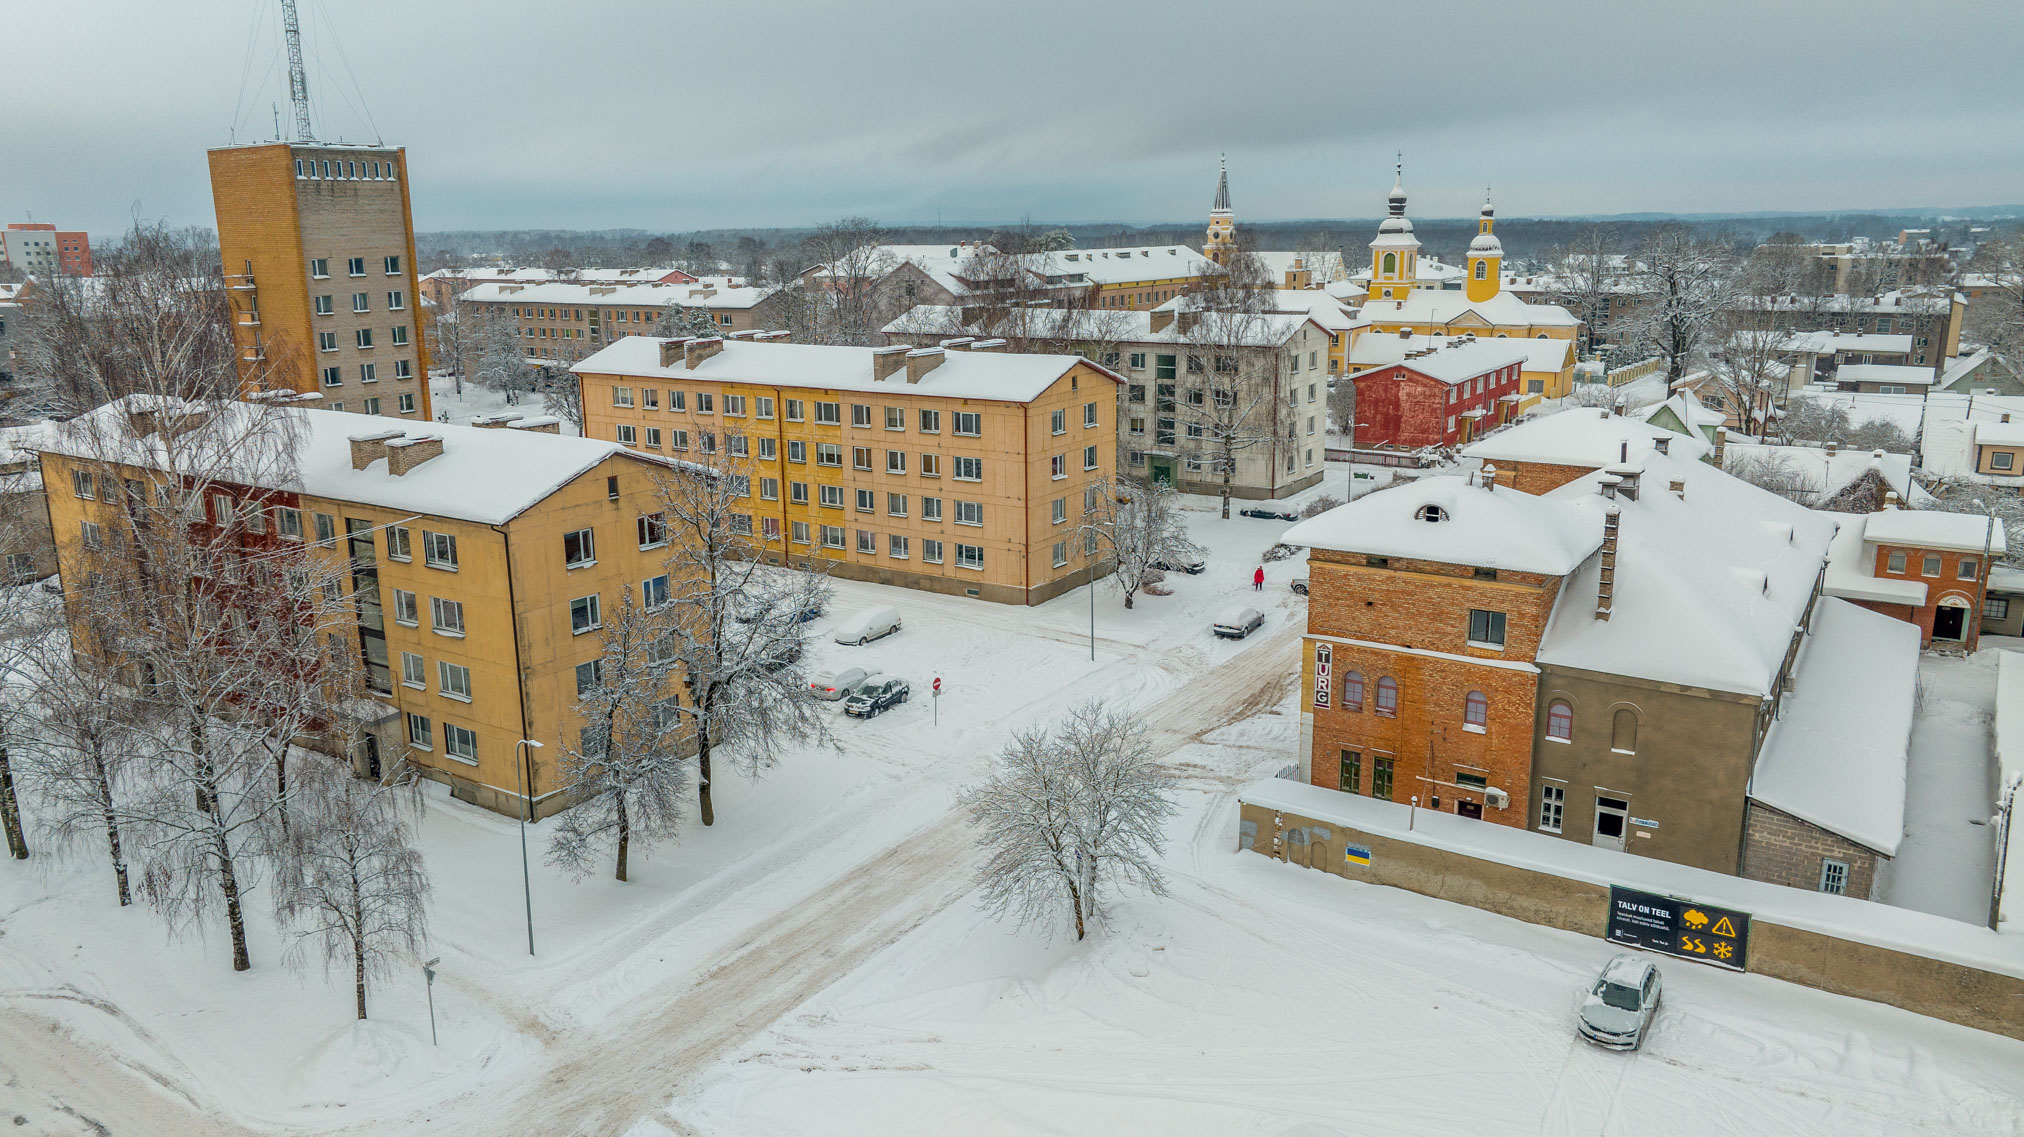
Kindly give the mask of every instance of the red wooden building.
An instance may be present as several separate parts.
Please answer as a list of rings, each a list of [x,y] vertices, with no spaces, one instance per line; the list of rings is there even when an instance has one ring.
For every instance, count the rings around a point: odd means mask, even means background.
[[[1402,362],[1374,368],[1349,377],[1356,387],[1355,445],[1358,449],[1460,446],[1509,419],[1520,397],[1520,372],[1528,356],[1510,341],[1463,336],[1439,346],[1410,351]]]

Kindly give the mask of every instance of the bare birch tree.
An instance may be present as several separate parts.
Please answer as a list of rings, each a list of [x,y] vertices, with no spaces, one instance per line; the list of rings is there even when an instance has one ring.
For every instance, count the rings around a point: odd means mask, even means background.
[[[53,637],[41,642],[27,669],[37,693],[37,745],[30,756],[24,780],[40,804],[39,818],[59,846],[77,849],[100,844],[110,861],[119,906],[129,906],[132,896],[121,814],[137,773],[137,710],[132,689],[106,660],[72,650],[66,637]]]
[[[790,324],[797,342],[855,345],[876,344],[880,329],[898,314],[887,280],[899,264],[886,249],[893,235],[870,218],[850,216],[825,224],[802,241],[801,249],[806,266],[819,268],[812,286],[795,286]]]
[[[754,778],[773,766],[789,743],[828,741],[830,731],[818,705],[807,697],[807,678],[801,663],[805,614],[822,611],[828,601],[828,580],[818,572],[762,565],[763,548],[754,540],[750,464],[742,457],[744,438],[726,436],[713,466],[677,464],[658,477],[659,518],[668,539],[669,634],[676,664],[689,697],[680,708],[696,741],[699,818],[705,826],[715,822],[711,786],[717,749],[729,750],[737,769]]]
[[[1666,361],[1668,382],[1679,380],[1700,358],[1723,313],[1731,309],[1733,258],[1726,244],[1701,239],[1688,225],[1670,224],[1653,229],[1638,248],[1629,281],[1642,297],[1631,318],[1623,324],[1626,342],[1644,347]]]
[[[1295,444],[1294,425],[1285,400],[1286,353],[1264,335],[1272,318],[1261,312],[1217,309],[1199,312],[1182,345],[1182,375],[1170,412],[1165,409],[1167,398],[1156,391],[1156,414],[1171,414],[1180,430],[1180,447],[1218,480],[1222,518],[1229,519],[1238,460],[1253,448]]]
[[[1755,437],[1764,434],[1771,418],[1785,404],[1789,386],[1790,364],[1784,361],[1787,331],[1759,326],[1747,320],[1723,319],[1716,326],[1727,333],[1708,351],[1704,364],[1711,385],[1733,410],[1741,433]]]
[[[1126,609],[1134,608],[1134,598],[1151,574],[1162,566],[1183,565],[1204,555],[1204,550],[1187,536],[1186,526],[1180,514],[1178,493],[1167,483],[1122,479],[1114,486],[1099,483],[1085,488],[1086,506],[1093,506],[1093,532],[1098,536],[1098,553],[1107,553],[1111,562],[1111,574],[1121,591]]]
[[[488,308],[477,327],[471,348],[475,361],[472,378],[479,386],[501,393],[508,405],[516,405],[523,396],[533,391],[536,383],[536,371],[527,361],[527,349],[516,320],[506,311],[495,305]]]
[[[1613,226],[1593,224],[1575,233],[1571,241],[1548,254],[1549,270],[1553,283],[1550,294],[1552,300],[1565,306],[1582,321],[1582,349],[1588,351],[1594,344],[1606,342],[1613,301],[1622,291],[1625,272],[1619,252],[1620,237]]]
[[[636,599],[629,588],[602,632],[600,658],[577,666],[575,708],[581,725],[576,738],[561,737],[558,770],[575,803],[560,817],[546,858],[580,880],[609,858],[619,882],[628,881],[629,856],[635,842],[646,848],[676,836],[683,817],[687,784],[688,725],[680,714],[672,621],[665,576],[644,583],[650,595]]]
[[[357,1020],[368,1018],[368,983],[387,974],[396,964],[416,959],[427,939],[427,906],[431,889],[413,833],[421,802],[404,773],[396,771],[385,781],[377,782],[340,775],[321,779],[302,796],[304,822],[290,844],[298,866],[276,903],[289,939],[288,957],[292,963],[319,956],[326,970],[349,963],[352,972]]]
[[[1164,843],[1163,823],[1174,813],[1174,778],[1155,758],[1144,725],[1130,715],[1093,701],[1072,709],[1056,727],[1018,731],[999,758],[996,774],[963,797],[987,860],[979,874],[985,910],[1026,923],[1054,924],[1065,911],[1079,941],[1101,919],[1107,899],[1127,885],[1158,895],[1166,890],[1158,862]]]

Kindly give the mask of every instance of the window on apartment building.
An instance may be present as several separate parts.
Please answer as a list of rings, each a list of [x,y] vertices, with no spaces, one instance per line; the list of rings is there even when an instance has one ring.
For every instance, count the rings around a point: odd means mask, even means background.
[[[982,462],[981,458],[974,457],[956,456],[953,461],[953,476],[956,480],[971,481],[981,481]]]
[[[2007,598],[1997,597],[1986,597],[1983,603],[1983,614],[1985,618],[2000,621],[2007,620],[2008,609],[2010,602]]]
[[[668,410],[676,412],[686,411],[686,392],[674,389],[669,389],[667,393]]]
[[[696,412],[700,414],[715,414],[714,392],[700,391],[696,393]]]
[[[1506,614],[1501,612],[1471,609],[1469,614],[1468,641],[1471,646],[1476,646],[1503,649],[1506,641]]]
[[[314,297],[313,304],[313,315],[328,316],[334,313],[333,296],[325,294]]]
[[[789,499],[793,504],[806,505],[809,499],[808,488],[808,483],[796,481],[790,481],[789,486]]]
[[[83,499],[95,499],[95,479],[92,471],[73,469],[72,474],[74,496]]]
[[[434,532],[423,530],[425,565],[435,568],[455,571],[458,567],[457,543],[454,535]]]
[[[401,291],[388,291],[387,296],[387,307],[389,311],[405,311],[405,294]]]
[[[816,464],[820,466],[831,466],[840,467],[842,463],[842,449],[840,444],[828,443],[818,443],[816,447]]]
[[[1066,455],[1055,455],[1050,457],[1050,475],[1052,479],[1061,479],[1066,477]],[[961,476],[959,466],[958,478]],[[963,459],[958,458],[959,464]]]
[[[1050,429],[1052,434],[1061,435],[1067,433],[1067,415],[1065,409],[1056,409],[1050,413]]]
[[[890,534],[889,538],[887,555],[894,559],[909,559],[909,537],[898,534]]]
[[[984,567],[984,550],[981,546],[977,546],[958,543],[955,548],[956,552],[955,563],[957,567],[982,571]]]
[[[393,589],[395,623],[411,627],[418,625],[417,597],[414,592],[400,589]]]
[[[1397,683],[1391,676],[1379,677],[1376,686],[1375,712],[1382,717],[1396,717],[1398,697]]]
[[[905,408],[899,407],[887,406],[883,408],[884,424],[884,429],[891,431],[904,431],[906,420]]]
[[[384,271],[385,275],[399,275],[401,271],[401,258],[397,255],[390,255],[383,258]]]
[[[394,346],[408,346],[410,342],[409,335],[409,329],[407,325],[397,325],[390,329],[390,343]],[[407,376],[406,363],[404,362],[397,364],[397,373],[403,377]]]
[[[1375,757],[1373,763],[1370,796],[1383,800],[1392,800],[1394,785],[1394,769],[1395,759],[1388,757]]]
[[[325,547],[334,546],[336,531],[335,518],[328,514],[320,513],[314,513],[313,518],[316,542]]]
[[[1564,700],[1555,700],[1549,704],[1547,719],[1546,738],[1564,742],[1572,742],[1572,706]]]
[[[1923,557],[1922,566],[1922,575],[1928,577],[1939,577],[1942,572],[1942,558],[1937,554],[1928,554]]]
[[[875,492],[869,489],[858,489],[855,494],[856,506],[857,511],[866,513],[875,512]]]
[[[725,437],[727,452],[733,457],[749,457],[749,437],[741,433],[727,433]]]
[[[309,262],[311,277],[318,279],[324,279],[329,277],[328,258],[312,258]]]
[[[771,477],[761,477],[760,482],[760,499],[771,501],[778,500],[779,494],[779,479]]]
[[[959,411],[954,413],[953,434],[961,436],[981,436],[981,412],[965,412]]]
[[[634,406],[634,389],[630,387],[615,386],[611,388],[613,406],[629,408]]]
[[[807,522],[793,521],[790,527],[790,538],[794,543],[803,544],[810,544],[810,527]]]
[[[845,532],[842,526],[822,525],[821,530],[821,542],[823,547],[840,549],[845,546]]]
[[[1344,711],[1360,712],[1364,709],[1365,691],[1365,682],[1361,672],[1352,669],[1343,676],[1341,706]]]
[[[1084,428],[1093,428],[1099,426],[1098,409],[1098,404],[1093,401],[1084,405],[1083,424]]]
[[[581,699],[603,687],[602,659],[597,659],[575,665],[576,696]]]
[[[872,424],[872,409],[869,405],[853,404],[851,408],[852,414],[852,426],[860,428],[869,428]]]
[[[596,564],[594,529],[585,528],[565,533],[563,539],[566,568],[572,569],[590,566]]]
[[[1844,894],[1847,888],[1850,867],[1847,862],[1829,858],[1822,858],[1818,890],[1824,893]]]
[[[815,422],[820,425],[841,425],[841,403],[835,402],[816,401],[815,406]]]
[[[706,454],[715,453],[717,449],[715,432],[704,430],[697,432],[697,445],[700,452]]]
[[[431,720],[426,716],[410,713],[406,717],[409,744],[417,749],[428,750],[433,749],[433,734]]]
[[[1487,730],[1488,698],[1482,691],[1472,690],[1465,695],[1464,718],[1465,730],[1480,732]]]
[[[363,399],[362,412],[369,415],[377,415],[381,413],[381,399],[377,397]]]
[[[463,607],[461,602],[431,596],[432,626],[435,633],[454,636],[461,636],[465,634]]]
[[[1992,451],[1989,455],[1989,464],[1993,470],[2010,470],[2014,467],[2015,457],[2014,452],[2004,451]]]
[[[663,444],[663,429],[658,427],[648,427],[645,431],[645,444],[648,448],[661,449]]]
[[[373,330],[369,328],[362,328],[354,330],[355,347],[362,349],[369,349],[374,346],[373,335]]]
[[[924,563],[943,564],[943,544],[940,540],[924,538],[922,544],[922,559]]]
[[[818,498],[821,506],[833,508],[843,508],[843,488],[839,485],[819,485],[818,490]]]
[[[438,663],[439,695],[468,702],[472,699],[470,668],[439,659]]]
[[[473,765],[478,762],[477,739],[474,732],[461,726],[445,722],[443,728],[445,754],[449,757]]]
[[[939,498],[923,496],[921,500],[921,520],[939,522],[943,520],[943,501]]]
[[[788,421],[800,422],[804,420],[804,405],[803,400],[790,398],[784,400],[784,418]]]
[[[80,538],[83,545],[89,549],[98,549],[103,547],[102,527],[97,523],[89,521],[80,521]]]
[[[860,529],[856,531],[856,551],[861,554],[876,555],[877,551],[877,534],[872,531]]]
[[[772,397],[764,396],[756,396],[754,400],[754,409],[755,417],[768,420],[774,418],[775,401]]]
[[[923,409],[918,412],[919,431],[923,433],[939,433],[941,428],[941,412],[937,410]]]
[[[907,455],[906,451],[888,450],[886,454],[886,473],[904,475],[907,471]]]
[[[338,346],[337,333],[330,331],[316,332],[318,349],[321,352],[327,352],[336,351]]]
[[[871,447],[852,447],[853,468],[859,470],[872,470]]]
[[[959,524],[981,526],[983,522],[983,508],[981,502],[957,500],[955,504],[955,523]]]
[[[276,507],[276,529],[279,535],[287,539],[300,540],[303,535],[301,512],[292,507]]]
[[[887,493],[887,512],[889,516],[905,518],[908,514],[908,496],[900,493]]]
[[[724,408],[723,413],[727,416],[743,417],[746,412],[746,397],[742,395],[726,394],[724,398]]]
[[[932,453],[922,453],[920,457],[919,468],[920,477],[939,477],[941,473],[941,466],[940,455]]]
[[[689,435],[687,430],[671,428],[667,431],[668,441],[668,448],[672,451],[685,451],[689,449]]]
[[[1566,790],[1564,786],[1547,784],[1542,786],[1538,823],[1539,830],[1550,833],[1561,833],[1564,816]]]
[[[1088,471],[1094,471],[1099,467],[1098,446],[1092,445],[1084,448],[1083,455],[1083,470]]]
[[[1907,571],[1907,554],[1902,551],[1894,551],[1887,554],[1887,571],[1891,573],[1903,573]]]
[[[361,383],[374,383],[378,381],[375,363],[363,363],[359,365],[360,379]]]
[[[353,257],[347,259],[348,275],[354,277],[361,277],[365,275],[365,257]]]
[[[1957,579],[1964,580],[1976,580],[1979,574],[1979,559],[1972,557],[1961,557],[1957,566]]]
[[[572,634],[577,635],[596,630],[602,626],[600,600],[598,593],[583,597],[575,598],[570,601],[570,625]]]

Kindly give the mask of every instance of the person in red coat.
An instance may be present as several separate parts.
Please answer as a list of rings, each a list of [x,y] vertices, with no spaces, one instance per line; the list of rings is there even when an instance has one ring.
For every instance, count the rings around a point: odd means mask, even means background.
[[[1254,591],[1262,591],[1265,579],[1265,572],[1261,564],[1254,572],[1253,582],[1254,584]]]

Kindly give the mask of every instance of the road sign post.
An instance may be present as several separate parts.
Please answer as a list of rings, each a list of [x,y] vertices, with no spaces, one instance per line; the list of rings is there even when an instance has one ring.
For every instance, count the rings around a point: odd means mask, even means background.
[[[933,725],[938,726],[939,718],[939,700],[941,693],[941,678],[938,676],[933,679],[931,693],[931,703],[933,710]]]

